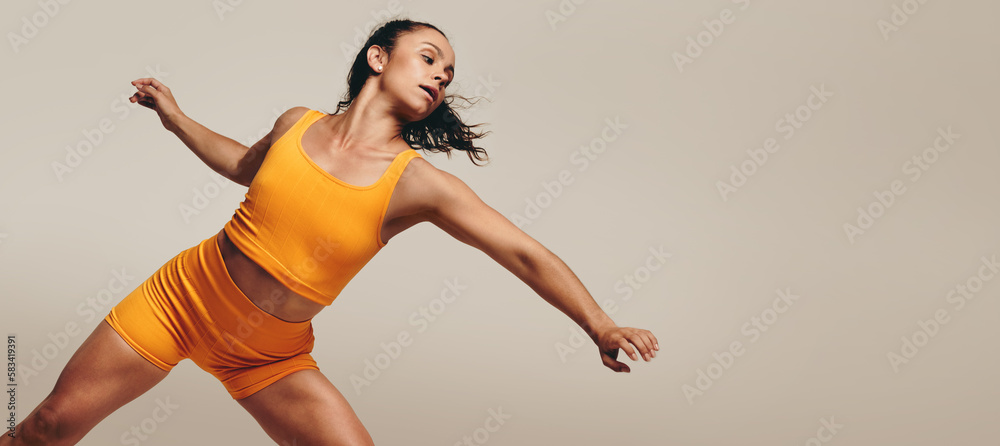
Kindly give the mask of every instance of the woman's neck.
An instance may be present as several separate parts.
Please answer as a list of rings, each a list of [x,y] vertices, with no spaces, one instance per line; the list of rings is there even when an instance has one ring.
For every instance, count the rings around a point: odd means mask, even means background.
[[[399,119],[392,113],[387,103],[365,93],[374,90],[370,88],[362,90],[345,112],[339,115],[328,124],[336,145],[342,147],[374,148],[378,149],[390,146],[402,140],[401,136],[403,125]]]

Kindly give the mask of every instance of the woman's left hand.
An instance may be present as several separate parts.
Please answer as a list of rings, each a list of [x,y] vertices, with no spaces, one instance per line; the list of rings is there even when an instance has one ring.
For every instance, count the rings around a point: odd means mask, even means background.
[[[628,356],[637,361],[640,353],[648,363],[655,355],[655,351],[659,349],[656,337],[648,330],[629,327],[619,327],[615,326],[604,330],[597,335],[597,345],[599,349],[602,361],[607,367],[617,372],[630,372],[630,368],[624,363],[617,361],[618,350],[623,349]]]

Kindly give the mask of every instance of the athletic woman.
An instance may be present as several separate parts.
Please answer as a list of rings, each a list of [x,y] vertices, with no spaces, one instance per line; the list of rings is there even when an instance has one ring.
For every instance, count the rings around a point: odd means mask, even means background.
[[[8,435],[1,437],[0,445],[42,444],[51,446],[75,444],[101,420],[159,383],[180,360],[188,358],[220,380],[235,400],[250,413],[276,443],[303,445],[371,445],[373,440],[345,398],[320,371],[312,357],[312,318],[334,300],[344,286],[393,236],[420,222],[429,221],[460,241],[482,250],[582,327],[596,344],[603,364],[617,372],[629,372],[629,366],[616,360],[620,348],[636,361],[640,355],[649,362],[658,350],[657,339],[647,330],[617,326],[597,304],[571,270],[559,258],[482,201],[464,182],[426,162],[414,147],[432,151],[464,150],[475,164],[486,152],[470,143],[476,137],[451,109],[444,93],[454,77],[455,55],[445,35],[431,24],[396,19],[375,30],[357,56],[348,79],[348,92],[334,115],[297,106],[278,117],[271,132],[249,148],[209,130],[182,114],[169,88],[151,77],[131,82],[138,90],[129,100],[156,111],[164,127],[178,136],[198,157],[219,174],[249,188],[244,201],[221,231],[177,255],[117,304],[68,361],[50,394]]]

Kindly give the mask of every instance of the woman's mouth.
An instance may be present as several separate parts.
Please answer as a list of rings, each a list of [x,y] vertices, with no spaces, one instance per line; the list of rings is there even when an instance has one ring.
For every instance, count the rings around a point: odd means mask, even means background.
[[[432,90],[427,87],[423,86],[419,86],[427,95],[430,101],[433,102],[435,99],[435,94]]]

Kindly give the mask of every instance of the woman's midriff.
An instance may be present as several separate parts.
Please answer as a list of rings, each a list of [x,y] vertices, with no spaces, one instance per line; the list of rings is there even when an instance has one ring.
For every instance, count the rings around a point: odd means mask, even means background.
[[[238,249],[228,237],[223,229],[216,236],[217,242],[225,264],[232,280],[243,293],[256,305],[264,311],[280,319],[290,322],[298,322],[311,319],[323,309],[323,305],[312,301],[290,290]]]

